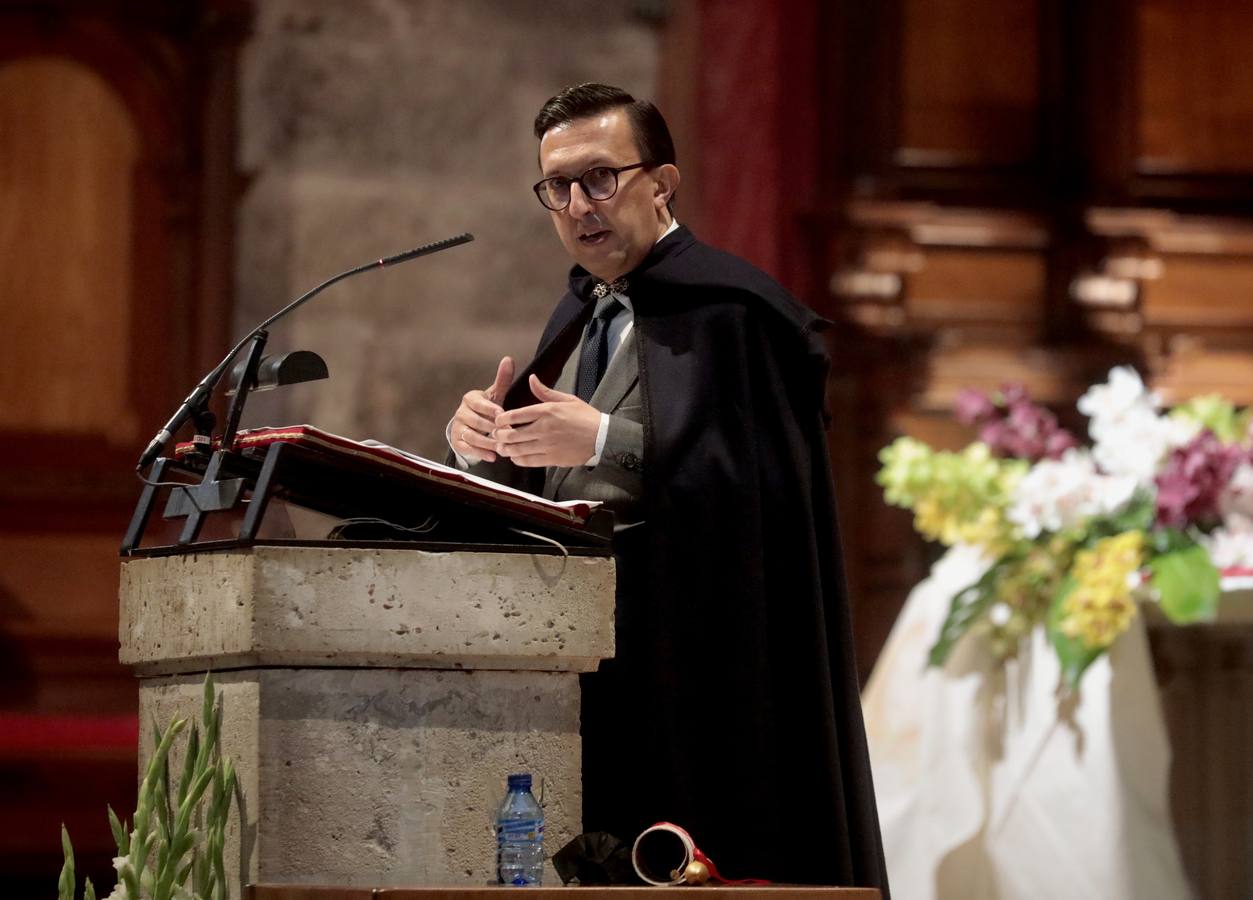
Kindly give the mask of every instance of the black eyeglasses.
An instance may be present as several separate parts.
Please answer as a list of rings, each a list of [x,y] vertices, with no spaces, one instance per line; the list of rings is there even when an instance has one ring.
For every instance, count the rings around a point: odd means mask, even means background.
[[[571,198],[571,185],[575,183],[579,184],[584,194],[590,199],[598,201],[608,200],[614,196],[618,188],[619,174],[629,170],[652,167],[649,163],[642,162],[620,167],[597,166],[590,168],[573,179],[562,176],[556,176],[544,179],[534,185],[533,189],[541,203],[548,209],[555,211],[561,211],[569,205]]]

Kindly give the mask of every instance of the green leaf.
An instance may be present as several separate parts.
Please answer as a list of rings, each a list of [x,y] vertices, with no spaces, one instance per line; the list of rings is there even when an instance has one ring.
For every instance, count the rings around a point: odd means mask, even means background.
[[[1094,538],[1111,537],[1129,531],[1148,531],[1152,526],[1155,516],[1155,502],[1153,497],[1145,491],[1137,490],[1130,503],[1115,515],[1095,520],[1092,529]]]
[[[192,876],[195,892],[206,897],[210,895],[212,880],[212,873],[210,857],[212,849],[206,847],[206,852],[193,859],[194,864]]]
[[[135,831],[128,857],[130,871],[122,873],[132,897],[138,897],[142,880],[148,873],[148,855],[152,848],[154,836],[151,827],[151,818],[154,807],[160,809],[168,802],[168,792],[160,792],[161,779],[174,740],[187,725],[186,719],[174,719],[162,735],[161,740],[149,764],[139,791],[139,799],[134,817]],[[162,842],[159,827],[156,835],[158,847],[163,843],[168,843],[168,839]]]
[[[1063,632],[1060,626],[1064,613],[1065,600],[1078,584],[1073,576],[1067,575],[1063,580],[1053,598],[1046,621],[1047,634],[1058,656],[1064,683],[1071,689],[1077,688],[1080,680],[1087,667],[1103,654],[1103,649],[1090,647],[1080,639],[1070,637]]]
[[[175,884],[182,886],[186,885],[188,877],[192,871],[197,859],[197,850],[193,847],[190,857],[186,860],[178,871],[175,880]],[[193,885],[193,889],[195,893],[203,894],[203,892]]]
[[[218,897],[228,897],[227,882],[224,864],[224,836],[220,829],[210,846],[210,857],[212,865],[212,874],[211,883],[215,886],[214,895]]]
[[[1194,544],[1155,557],[1149,564],[1152,575],[1151,583],[1158,592],[1162,611],[1172,621],[1179,624],[1213,620],[1216,614],[1220,591],[1220,577],[1205,548]]]
[[[72,845],[66,827],[62,823],[61,832],[61,840],[64,858],[63,866],[58,879],[58,900],[74,900],[76,887],[75,863]]]
[[[195,772],[200,752],[200,745],[199,728],[193,723],[190,731],[177,793],[177,804],[181,807],[188,791],[195,778]]]
[[[212,675],[210,671],[206,676],[203,687],[202,704],[202,721],[207,728],[213,717],[213,709],[214,703]]]
[[[189,876],[205,889],[192,891],[197,900],[207,900],[211,896],[224,900],[230,896],[226,885],[223,849],[227,821],[238,780],[232,761],[220,755],[219,745],[222,716],[221,696],[215,696],[211,676],[205,679],[201,724],[196,725],[177,718],[164,730],[153,725],[154,750],[143,773],[132,829],[108,807],[109,825],[119,852],[118,881],[130,898],[148,897],[152,900],[170,900],[174,894],[184,895]],[[58,883],[60,900],[73,900],[76,888],[73,850],[63,825],[62,844],[66,858]],[[177,784],[172,783],[170,758],[176,738],[186,731],[189,739],[183,763],[183,776]],[[83,900],[97,900],[94,885],[86,880]],[[205,817],[204,829],[198,826]]]
[[[64,858],[69,863],[71,867],[74,865],[74,856],[72,844],[66,828],[62,822],[61,833],[61,840]]]
[[[129,836],[124,824],[120,821],[110,805],[107,810],[110,827],[118,852],[118,856],[127,856],[129,849]]]
[[[185,831],[193,809],[197,805],[216,775],[217,765],[212,765],[203,772],[193,785],[179,812],[178,818],[182,829]]]
[[[949,611],[928,657],[928,665],[936,667],[943,666],[957,643],[976,621],[986,613],[995,596],[995,586],[1002,572],[1009,562],[1009,557],[1002,557],[978,581],[955,594],[951,602]]]
[[[206,751],[216,751],[218,746],[220,733],[222,710],[220,702],[215,705],[214,684],[211,671],[205,677],[202,717],[205,733],[205,745]],[[197,775],[208,761],[208,752],[204,763],[198,763]]]
[[[1183,531],[1173,528],[1157,528],[1147,533],[1148,543],[1155,555],[1161,555],[1171,553],[1175,551],[1197,547],[1196,542]]]

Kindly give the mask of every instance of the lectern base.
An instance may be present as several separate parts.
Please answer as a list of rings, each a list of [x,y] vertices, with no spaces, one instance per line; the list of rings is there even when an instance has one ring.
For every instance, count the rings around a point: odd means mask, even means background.
[[[494,878],[493,816],[510,772],[532,772],[546,787],[546,846],[550,853],[581,831],[581,765],[578,676],[613,654],[613,558],[355,548],[341,545],[313,548],[269,547],[125,561],[122,582],[121,657],[141,674],[140,703],[145,732],[178,716],[198,721],[205,669],[210,669],[224,698],[222,749],[238,767],[241,808],[230,824],[226,861],[232,883],[319,881],[344,885],[483,884]],[[140,756],[152,753],[146,734]],[[171,770],[182,770],[177,752]]]
[[[228,835],[226,863],[233,882],[307,882],[349,885],[482,884],[494,878],[493,816],[508,772],[529,771],[545,783],[546,843],[551,853],[579,832],[581,802],[578,680],[575,674],[534,672],[472,672],[401,669],[253,669],[214,675],[225,704],[221,748],[236,764],[244,804]],[[202,675],[143,679],[140,690],[141,721],[166,723],[174,716],[196,717],[202,698]]]

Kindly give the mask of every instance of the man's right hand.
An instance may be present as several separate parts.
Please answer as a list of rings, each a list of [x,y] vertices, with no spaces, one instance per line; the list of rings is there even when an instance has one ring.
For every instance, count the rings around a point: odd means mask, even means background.
[[[453,449],[468,462],[473,463],[483,461],[494,462],[497,457],[493,448],[495,443],[491,435],[495,428],[495,418],[504,411],[500,404],[514,378],[514,364],[511,357],[503,357],[500,363],[493,384],[485,390],[473,390],[466,393],[453,418],[450,433]]]

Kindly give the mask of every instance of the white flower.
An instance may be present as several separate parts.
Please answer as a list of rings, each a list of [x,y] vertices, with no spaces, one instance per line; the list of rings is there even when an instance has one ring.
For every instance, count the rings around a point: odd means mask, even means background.
[[[123,880],[119,878],[118,882],[111,892],[104,900],[134,900],[130,896]],[[123,856],[113,857],[113,867],[117,870],[119,874],[125,869],[129,869],[129,859]]]
[[[1185,444],[1194,437],[1200,428],[1199,423],[1160,416],[1146,405],[1125,410],[1115,422],[1108,422],[1099,435],[1094,433],[1093,456],[1101,470],[1111,475],[1130,476],[1146,489],[1152,489],[1154,478],[1161,468],[1170,451]]]
[[[1078,525],[1089,517],[1112,513],[1126,504],[1132,498],[1137,486],[1137,479],[1123,475],[1103,475],[1098,472],[1094,460],[1085,450],[1073,449],[1067,451],[1060,460],[1041,460],[1017,484],[1006,517],[1021,528],[1024,536],[1032,540],[1043,532],[1055,532]]]
[[[1246,518],[1253,518],[1253,465],[1246,461],[1239,465],[1219,497],[1219,508],[1224,517],[1229,517],[1234,514]]]
[[[988,619],[995,627],[1002,627],[1006,625],[1012,617],[1012,611],[1008,605],[1004,603],[996,603],[991,606],[988,611]]]
[[[1201,544],[1206,547],[1215,566],[1220,569],[1235,567],[1253,568],[1253,518],[1239,513],[1232,513],[1227,517],[1222,526],[1209,535],[1200,537]]]
[[[1079,400],[1078,409],[1089,417],[1089,433],[1093,441],[1092,454],[1101,470],[1108,474],[1133,477],[1146,489],[1153,489],[1153,480],[1170,451],[1187,443],[1197,434],[1201,427],[1200,422],[1159,415],[1160,397],[1147,389],[1134,369],[1125,366],[1112,369],[1107,383],[1093,386]]]
[[[1119,366],[1110,371],[1107,383],[1094,385],[1080,398],[1077,405],[1079,410],[1090,419],[1090,432],[1096,437],[1096,432],[1105,430],[1130,412],[1146,408],[1150,411],[1156,411],[1160,406],[1160,398],[1154,393],[1148,391],[1136,371],[1128,366]]]

